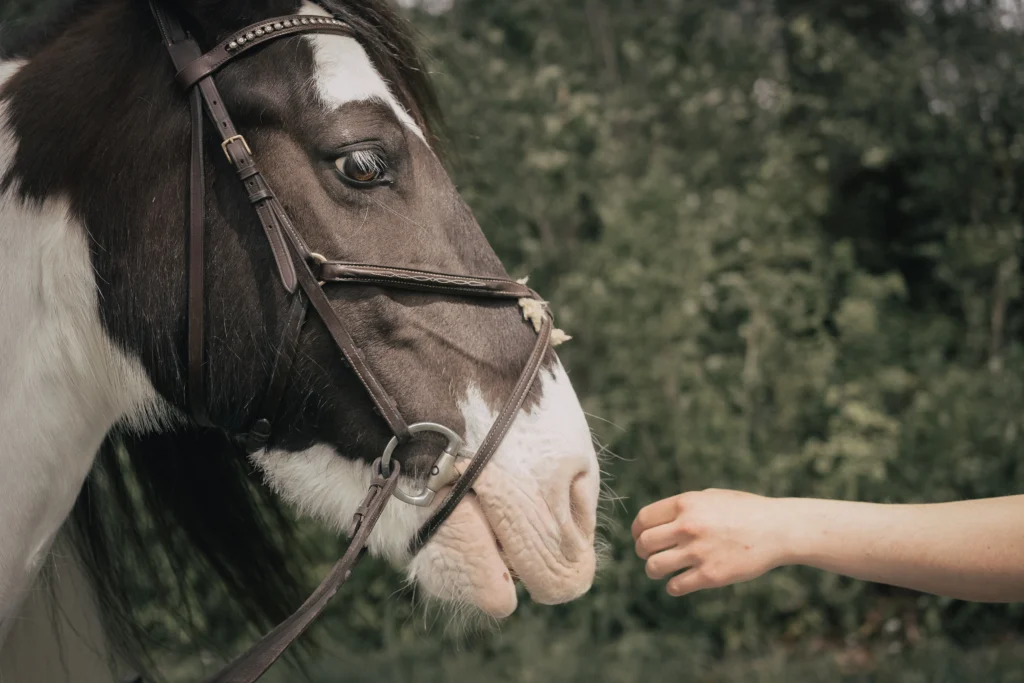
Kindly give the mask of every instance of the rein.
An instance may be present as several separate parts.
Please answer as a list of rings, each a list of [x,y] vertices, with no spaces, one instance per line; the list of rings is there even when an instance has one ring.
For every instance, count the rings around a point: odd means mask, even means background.
[[[455,469],[456,458],[464,457],[462,439],[446,426],[428,422],[408,424],[396,403],[378,379],[322,289],[326,285],[358,284],[455,296],[499,299],[543,305],[537,292],[510,279],[444,273],[400,267],[332,261],[310,250],[257,166],[248,141],[237,131],[213,80],[214,73],[231,60],[268,41],[302,33],[330,33],[355,37],[350,25],[333,17],[294,15],[278,17],[247,26],[205,53],[175,18],[152,0],[150,6],[177,74],[176,80],[188,92],[191,120],[191,153],[188,199],[188,400],[193,419],[203,427],[216,428],[208,414],[205,379],[204,299],[204,109],[221,140],[220,147],[237,174],[258,217],[272,253],[280,283],[290,297],[288,325],[277,349],[270,382],[256,418],[246,435],[235,435],[249,453],[263,449],[268,443],[292,367],[309,306],[323,322],[348,367],[355,373],[394,437],[372,466],[373,478],[366,496],[355,515],[353,533],[343,556],[299,609],[212,678],[208,683],[251,683],[257,680],[312,623],[350,575],[386,505],[395,497],[414,505],[429,506],[438,490],[451,485],[451,490],[413,537],[409,549],[415,555],[432,537],[467,493],[504,439],[537,376],[551,343],[552,321],[546,312],[534,326],[539,335],[522,373],[491,428],[461,476]],[[410,494],[398,488],[401,465],[390,458],[396,447],[423,432],[440,433],[449,443],[436,461],[422,490]]]

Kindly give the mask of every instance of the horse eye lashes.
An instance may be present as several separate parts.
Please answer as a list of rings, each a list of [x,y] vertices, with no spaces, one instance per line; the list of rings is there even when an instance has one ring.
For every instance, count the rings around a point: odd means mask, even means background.
[[[352,162],[359,166],[362,169],[369,172],[384,173],[387,169],[387,163],[381,154],[375,150],[365,149],[360,149],[351,151],[344,155],[350,158]]]

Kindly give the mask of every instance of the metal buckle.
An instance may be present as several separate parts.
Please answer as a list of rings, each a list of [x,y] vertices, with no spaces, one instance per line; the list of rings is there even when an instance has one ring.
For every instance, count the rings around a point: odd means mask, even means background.
[[[316,269],[321,269],[319,268],[328,261],[322,254],[315,252],[309,252],[309,258],[316,263]],[[325,281],[318,279],[318,283],[321,287],[325,285]]]
[[[235,163],[227,149],[227,145],[233,142],[241,142],[249,155],[253,154],[245,138],[241,135],[234,135],[224,140],[221,144],[222,150],[230,163]]]
[[[449,428],[435,423],[423,422],[409,425],[409,434],[415,434],[425,432],[432,432],[440,434],[448,440],[448,444],[435,462],[422,489],[416,492],[408,493],[399,488],[395,489],[394,496],[406,503],[422,507],[430,505],[438,490],[457,481],[460,475],[454,466],[458,457],[470,457],[462,452],[464,444],[463,440]],[[380,470],[385,477],[390,473],[390,459],[399,442],[398,437],[393,437],[384,450],[381,459]]]

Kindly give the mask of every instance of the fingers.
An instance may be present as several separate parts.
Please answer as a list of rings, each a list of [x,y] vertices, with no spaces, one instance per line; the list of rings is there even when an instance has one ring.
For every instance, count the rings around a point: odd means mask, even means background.
[[[675,598],[692,593],[699,590],[718,587],[724,584],[716,580],[701,567],[688,569],[688,570],[671,579],[666,586],[667,593]]]
[[[645,560],[655,554],[673,547],[687,540],[688,536],[679,530],[673,519],[668,523],[643,531],[636,540],[635,551],[640,558]]]
[[[632,525],[632,534],[635,541],[645,530],[666,524],[675,518],[679,509],[678,496],[658,501],[641,509]]]
[[[645,570],[648,577],[657,580],[661,579],[669,575],[691,567],[698,561],[695,555],[690,549],[683,547],[675,547],[668,550],[655,554],[648,559],[645,565]]]

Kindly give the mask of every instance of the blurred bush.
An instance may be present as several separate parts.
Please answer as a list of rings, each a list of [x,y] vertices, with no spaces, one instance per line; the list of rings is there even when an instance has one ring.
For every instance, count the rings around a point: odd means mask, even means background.
[[[592,595],[563,610],[525,610],[540,628],[584,629],[598,643],[641,629],[667,630],[707,640],[713,652],[758,649],[768,640],[870,638],[894,615],[913,638],[943,634],[967,642],[1021,626],[1024,609],[971,605],[859,583],[803,569],[778,571],[756,582],[675,601],[645,577],[633,551],[627,525],[641,505],[688,488],[733,487],[769,494],[902,502],[940,501],[1024,491],[1024,358],[1021,283],[1024,80],[1024,17],[1002,2],[715,2],[583,0],[573,2],[456,0],[450,12],[416,18],[430,38],[458,152],[455,176],[513,274],[526,274],[552,299],[559,323],[576,337],[561,352],[604,446],[609,485],[619,499],[606,505],[611,557]]]

